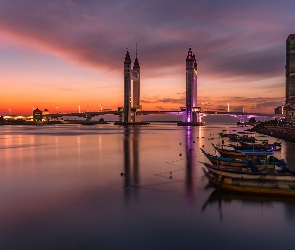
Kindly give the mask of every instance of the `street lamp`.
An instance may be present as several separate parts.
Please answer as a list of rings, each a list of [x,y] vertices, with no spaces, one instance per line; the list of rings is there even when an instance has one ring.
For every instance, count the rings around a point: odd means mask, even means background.
[[[102,104],[100,104],[100,110],[102,113]]]
[[[79,114],[80,112],[80,106],[78,106]]]
[[[58,106],[56,106],[56,113],[58,113]]]
[[[11,114],[11,109],[9,108],[10,116]]]

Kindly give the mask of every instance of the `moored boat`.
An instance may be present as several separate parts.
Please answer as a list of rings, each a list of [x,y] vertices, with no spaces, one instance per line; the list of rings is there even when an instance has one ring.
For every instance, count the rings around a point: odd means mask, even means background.
[[[205,152],[204,149],[200,148],[202,152],[209,160],[212,164],[236,167],[246,167],[250,164],[252,164],[252,159],[251,161],[246,159],[239,159],[224,157],[210,154]],[[282,166],[286,165],[285,161],[283,159],[279,160],[275,157],[271,155],[272,156],[268,156],[266,160],[261,160],[253,161],[253,162],[257,168],[272,168],[272,169],[276,166]]]
[[[245,134],[241,136],[239,135],[238,139],[236,141],[240,142],[241,144],[241,142],[254,143],[256,142],[256,138],[254,136],[250,136]]]
[[[210,171],[203,168],[204,172],[211,184],[213,184],[216,188],[230,191],[244,193],[253,194],[268,195],[291,196],[295,197],[295,180],[288,181],[268,180],[258,179],[260,180],[246,180],[242,178],[232,178],[226,177],[222,174],[216,176]]]
[[[230,137],[234,136],[234,137],[239,135],[236,134],[236,130],[221,130],[223,131],[217,134],[221,137]]]
[[[267,181],[265,180],[274,181],[295,181],[295,173],[288,168],[286,167],[276,170],[269,170],[253,168],[251,169],[245,168],[223,167],[207,163],[203,162],[205,163],[203,163],[207,170],[211,172],[212,174],[218,178],[221,175],[225,178],[243,179],[246,180],[254,180]]]
[[[242,146],[246,148],[252,149],[253,148],[262,148],[267,149],[274,150],[276,151],[281,149],[281,144],[280,142],[276,142],[272,144],[270,144],[266,141],[265,141],[261,143],[252,143],[240,141],[239,142],[241,145]]]
[[[220,147],[212,143],[212,145],[214,148],[221,156],[226,157],[232,158],[247,159],[250,157],[255,157],[260,159],[261,160],[265,159],[268,156],[273,154],[274,153],[270,150],[259,148],[255,149],[251,149],[247,148],[239,150],[235,149],[230,149],[222,147]]]

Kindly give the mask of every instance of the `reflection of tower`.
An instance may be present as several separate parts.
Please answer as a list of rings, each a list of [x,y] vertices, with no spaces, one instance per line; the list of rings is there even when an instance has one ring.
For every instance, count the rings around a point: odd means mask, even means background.
[[[130,55],[128,50],[125,57],[124,66],[124,111],[123,122],[128,122],[130,121],[131,111],[131,104],[130,106],[131,98],[131,60]]]
[[[197,63],[195,57],[195,56],[192,52],[191,48],[190,47],[186,58],[186,111],[184,116],[183,119],[184,122],[196,122],[197,118],[195,112],[193,112],[193,109],[196,108],[197,102]]]
[[[193,180],[192,176],[193,172],[193,168],[195,165],[195,157],[193,153],[194,152],[193,147],[193,136],[192,129],[191,127],[188,127],[184,128],[185,135],[185,139],[186,143],[185,142],[186,156],[186,192],[187,200],[189,201],[192,199],[193,195]]]
[[[138,141],[139,129],[138,127],[134,127],[132,142],[133,161],[133,184],[136,186],[140,185],[139,184],[139,148]]]
[[[130,178],[130,158],[130,137],[129,128],[127,127],[125,127],[124,134],[123,148],[124,150],[124,177],[125,175],[124,182],[124,187],[128,187],[129,186]]]
[[[139,184],[139,153],[138,146],[139,148],[138,141],[139,130],[138,126],[133,128],[133,133],[131,133],[131,129],[129,127],[125,127],[124,136],[124,144],[123,148],[124,152],[124,186],[126,189],[125,195],[127,199],[128,198],[130,193],[130,189],[127,187],[132,186],[133,186],[134,193],[136,194],[137,188]]]

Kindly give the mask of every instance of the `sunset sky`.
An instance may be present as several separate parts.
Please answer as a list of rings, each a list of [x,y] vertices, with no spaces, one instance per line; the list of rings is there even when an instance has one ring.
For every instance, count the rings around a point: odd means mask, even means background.
[[[133,64],[135,57],[135,48],[138,43],[138,57],[141,68],[141,102],[144,110],[163,110],[177,109],[185,104],[185,59],[190,43],[198,61],[198,104],[206,109],[224,108],[229,102],[231,110],[240,110],[242,105],[246,111],[265,112],[273,112],[273,108],[284,103],[285,91],[285,45],[288,35],[295,32],[295,0],[289,0],[158,0],[107,0],[0,0],[0,115],[9,114],[9,108],[13,114],[31,114],[33,108],[47,109],[52,112],[78,112],[78,105],[82,111],[100,110],[100,103],[103,108],[114,109],[123,104],[123,62],[128,47]]]

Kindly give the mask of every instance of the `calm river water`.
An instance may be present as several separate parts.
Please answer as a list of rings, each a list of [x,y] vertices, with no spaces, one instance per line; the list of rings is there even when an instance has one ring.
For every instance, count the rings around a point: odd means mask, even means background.
[[[295,219],[295,199],[219,193],[209,184],[202,171],[200,162],[207,161],[199,148],[203,146],[206,151],[213,152],[211,143],[220,143],[222,139],[216,134],[224,129],[245,130],[231,125],[211,125],[189,128],[166,124],[154,124],[148,126],[123,128],[111,124],[90,126],[74,125],[30,126],[0,126],[0,152],[1,156],[0,177],[0,249],[286,249],[294,246]],[[283,142],[281,152],[275,153],[279,157],[285,159],[290,167],[295,169],[295,145]],[[260,137],[274,143],[276,138]]]

